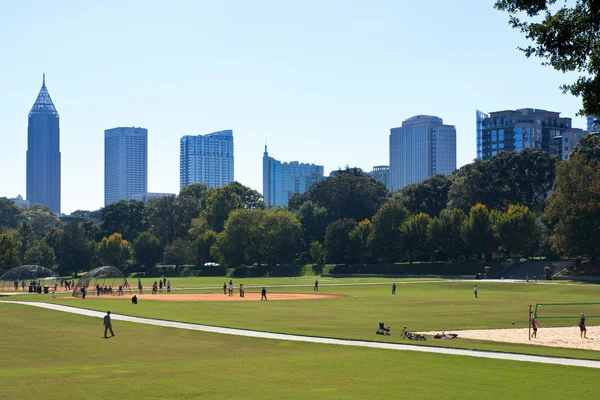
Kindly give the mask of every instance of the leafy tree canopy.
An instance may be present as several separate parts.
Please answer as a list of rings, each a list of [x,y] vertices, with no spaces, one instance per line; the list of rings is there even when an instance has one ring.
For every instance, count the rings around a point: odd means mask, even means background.
[[[569,92],[575,96],[582,98],[582,107],[579,114],[600,117],[600,78],[598,74],[600,70],[600,3],[596,0],[577,0],[567,1],[547,0],[497,0],[494,8],[509,13],[509,23],[512,27],[521,31],[525,37],[536,44],[519,49],[528,57],[535,56],[544,60],[542,65],[550,66],[563,73],[575,71],[582,75],[573,84],[566,84],[561,87],[564,93]]]
[[[418,183],[407,185],[399,191],[393,193],[393,197],[401,201],[404,206],[412,216],[422,212],[432,216],[436,216],[446,207],[448,200],[448,195],[452,181],[449,176],[438,174],[430,177]]]

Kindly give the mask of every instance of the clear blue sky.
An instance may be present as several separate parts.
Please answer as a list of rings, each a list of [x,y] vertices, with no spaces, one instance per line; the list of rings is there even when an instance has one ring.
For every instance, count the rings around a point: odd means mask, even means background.
[[[574,127],[586,127],[583,119],[574,117],[581,101],[561,93],[557,86],[572,79],[523,56],[515,47],[527,44],[523,37],[507,25],[507,16],[493,9],[494,0],[390,0],[354,1],[345,0],[133,1],[128,0],[78,1],[0,1],[0,196],[25,195],[26,181],[27,116],[41,86],[42,73],[46,72],[47,86],[61,118],[62,186],[62,211],[66,213],[79,209],[97,209],[103,206],[103,129],[119,126],[141,126],[149,129],[149,192],[179,192],[179,140],[182,135],[202,134],[225,129],[234,129],[235,159],[235,180],[262,192],[262,152],[266,138],[271,156],[284,161],[300,160],[324,165],[326,172],[348,165],[370,170],[372,166],[388,164],[388,130],[417,114],[437,115],[457,128],[458,166],[475,159],[475,110],[491,111],[529,107],[559,111],[574,119]]]

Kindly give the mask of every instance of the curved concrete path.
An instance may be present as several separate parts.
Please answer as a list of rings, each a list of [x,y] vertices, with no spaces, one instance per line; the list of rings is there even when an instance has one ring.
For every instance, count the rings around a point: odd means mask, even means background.
[[[293,335],[210,326],[197,324],[176,322],[111,314],[112,320],[117,320],[156,326],[176,328],[223,334],[260,338],[327,344],[396,350],[455,355],[514,361],[519,361],[594,368],[600,368],[600,361],[560,358],[515,354],[447,348],[390,343],[349,340]],[[100,318],[104,317],[105,313],[96,311],[60,305],[37,302],[0,301],[2,303],[17,304],[31,306],[81,315]]]

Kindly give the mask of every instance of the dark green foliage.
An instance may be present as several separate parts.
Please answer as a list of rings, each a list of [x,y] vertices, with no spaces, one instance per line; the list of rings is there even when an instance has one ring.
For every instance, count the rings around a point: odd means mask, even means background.
[[[350,234],[355,228],[357,224],[354,220],[346,218],[334,221],[327,228],[325,242],[326,253],[328,262],[336,264],[343,263],[347,261],[352,250],[351,247]]]
[[[145,206],[144,202],[133,200],[122,200],[111,204],[102,209],[102,231],[104,236],[109,236],[115,233],[121,233],[124,239],[130,241],[134,241],[140,233],[146,229]]]
[[[146,231],[141,233],[133,243],[133,249],[134,257],[137,263],[144,266],[148,269],[153,267],[161,260],[162,250],[161,244],[158,238],[151,233]]]
[[[391,200],[380,207],[372,222],[372,231],[370,239],[370,249],[374,258],[383,262],[392,263],[398,260],[401,256],[402,225],[408,216],[408,212],[400,202],[396,200]]]
[[[441,255],[446,259],[452,260],[456,260],[458,256],[464,254],[465,248],[465,243],[462,237],[462,228],[466,217],[464,212],[459,209],[443,209],[438,218],[433,218],[429,226],[428,236],[431,250]]]
[[[310,200],[316,205],[326,209],[329,222],[346,218],[353,219],[359,221],[372,218],[380,207],[387,199],[389,194],[383,183],[366,174],[357,168],[349,168],[338,171],[337,175],[325,179],[310,186],[309,190],[301,196],[295,196],[287,207],[291,210],[298,210],[303,203]]]
[[[239,209],[255,210],[256,209],[264,209],[265,207],[262,197],[259,193],[237,182],[233,182],[229,184],[219,188],[209,190],[206,197],[206,206],[201,215],[205,218],[210,229],[218,233],[223,230],[225,222],[232,211]]]
[[[525,149],[519,152],[503,152],[488,160],[477,159],[473,163],[465,165],[454,173],[454,177],[449,194],[449,208],[459,208],[466,212],[473,206],[479,203],[485,205],[490,209],[507,210],[510,205],[516,204],[525,206],[534,211],[539,211],[543,209],[546,193],[552,189],[555,176],[555,167],[556,161],[545,151],[533,149]]]
[[[15,228],[17,225],[17,218],[20,214],[19,208],[18,208],[13,201],[5,197],[0,197],[0,226],[11,228]]]
[[[82,270],[88,270],[94,251],[94,243],[87,240],[85,233],[78,222],[72,222],[65,225],[63,230],[58,237],[58,251],[56,255],[58,267],[58,273],[61,275],[67,275],[75,273]]]
[[[194,256],[193,247],[192,243],[186,240],[182,239],[176,239],[171,243],[166,246],[164,250],[164,258],[165,264],[171,264],[176,266],[194,264]]]
[[[19,265],[19,252],[18,247],[19,241],[15,236],[14,231],[10,233],[0,233],[0,275],[10,269],[15,267]]]
[[[582,138],[580,140],[573,150],[570,156],[577,154],[584,154],[588,163],[600,163],[600,137],[594,136],[588,134]]]
[[[577,72],[581,74],[575,83],[562,86],[563,92],[569,92],[573,95],[582,98],[582,107],[579,115],[589,115],[600,116],[600,79],[598,75],[600,64],[600,2],[593,0],[578,0],[559,2],[555,0],[497,0],[494,7],[510,14],[509,22],[512,27],[521,31],[525,37],[536,44],[520,49],[528,57],[535,56],[544,60],[543,64],[562,72]]]
[[[431,216],[438,216],[441,211],[445,208],[448,202],[448,195],[452,182],[450,177],[446,175],[434,175],[418,183],[408,185],[397,192],[393,192],[393,197],[397,199],[401,202],[411,215],[415,215],[421,212],[425,213]]]
[[[328,218],[327,214],[327,210],[323,207],[318,206],[310,200],[308,200],[299,207],[295,213],[302,226],[304,245],[309,246],[312,242],[317,241],[321,242],[324,241]]]

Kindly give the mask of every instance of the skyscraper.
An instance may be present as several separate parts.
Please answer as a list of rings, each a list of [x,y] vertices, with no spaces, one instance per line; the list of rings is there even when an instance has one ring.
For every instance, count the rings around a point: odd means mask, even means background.
[[[369,175],[385,184],[386,188],[389,188],[390,174],[390,167],[386,165],[382,165],[378,166],[374,166],[372,171],[368,173],[370,174]]]
[[[118,127],[111,129],[105,130],[105,176],[104,189],[105,206],[121,200],[128,200],[140,193],[144,193],[148,191],[147,179],[148,171],[147,159],[148,155],[147,136],[147,129],[131,127]]]
[[[28,146],[26,155],[27,161],[26,182],[26,197],[29,204],[41,204],[46,205],[55,213],[59,214],[61,209],[61,163],[59,115],[51,99],[45,84],[45,73],[42,86],[34,104],[29,113],[28,120]]]
[[[315,164],[299,163],[298,161],[286,162],[282,162],[273,158],[268,155],[267,146],[265,146],[265,151],[263,155],[263,195],[266,206],[287,206],[289,198],[295,193],[305,193],[311,185],[316,182],[323,179],[324,173],[324,167]]]
[[[583,130],[572,128],[572,119],[560,117],[560,113],[539,109],[525,108],[521,109],[492,112],[488,115],[478,111],[476,116],[477,126],[477,152],[478,158],[488,159],[504,151],[519,151],[526,148],[540,149],[560,158],[565,151],[560,139],[564,137],[568,140],[572,133],[580,137]]]
[[[192,136],[183,136],[180,141],[180,189],[193,183],[204,183],[210,188],[216,188],[226,185],[234,180],[234,155],[233,134],[232,130],[225,130],[204,135]]]
[[[456,130],[454,126],[444,125],[442,119],[434,116],[418,115],[403,121],[402,127],[391,129],[389,151],[390,149],[390,190],[399,190],[408,184],[417,183],[435,174],[451,174],[456,168]]]

